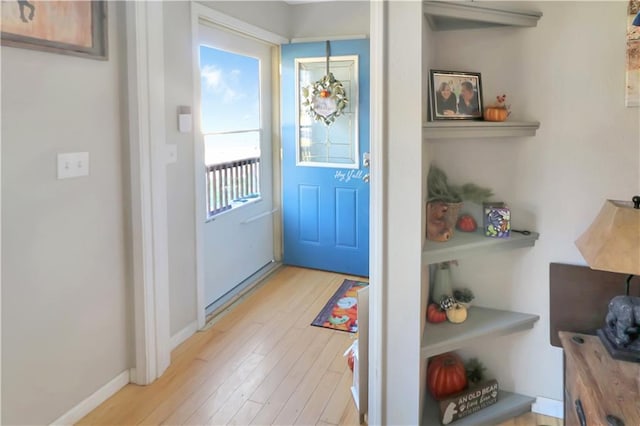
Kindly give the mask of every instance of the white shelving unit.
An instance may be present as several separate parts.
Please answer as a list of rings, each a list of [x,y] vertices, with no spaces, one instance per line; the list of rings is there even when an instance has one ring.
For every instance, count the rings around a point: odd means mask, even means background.
[[[463,324],[442,323],[425,325],[421,345],[421,358],[425,359],[443,353],[463,348],[473,343],[531,329],[539,319],[538,315],[479,307],[471,307],[467,319]],[[423,1],[423,14],[432,31],[464,30],[493,27],[535,27],[542,14],[538,12],[505,8],[495,3]],[[426,265],[498,251],[511,250],[534,246],[540,234],[532,232],[528,235],[512,233],[511,237],[502,239],[487,238],[481,232],[471,233],[456,232],[450,241],[443,243],[426,241],[422,253],[422,264]],[[503,122],[467,121],[452,121],[429,122],[423,123],[423,140],[498,138],[516,138],[534,136],[541,123],[535,121],[507,121]],[[500,390],[498,403],[450,424],[454,426],[488,424],[495,424],[529,411],[535,399],[531,397]],[[424,397],[424,408],[421,424],[431,426],[440,425],[438,404],[427,393]]]
[[[467,233],[463,232],[455,232],[451,240],[444,242],[436,242],[427,240],[423,248],[422,260],[424,264],[440,263],[449,260],[460,259],[489,252],[505,251],[514,249],[534,246],[535,242],[539,237],[538,233],[532,232],[528,235],[524,235],[512,232],[510,237],[506,238],[490,238],[486,237],[480,232]]]
[[[494,27],[535,27],[543,14],[539,12],[504,8],[489,4],[485,5],[477,3],[465,2],[431,1],[424,1],[423,6],[424,14],[431,28],[436,31],[471,29]]]
[[[502,122],[452,120],[446,121],[441,121],[428,122],[423,124],[423,138],[427,140],[438,139],[461,139],[468,138],[525,137],[535,136],[537,130],[540,126],[539,122],[506,121]]]
[[[539,316],[529,314],[479,307],[471,307],[468,312],[467,320],[460,324],[446,323],[435,324],[427,323],[422,339],[421,356],[426,358],[443,353],[460,349],[471,344],[488,338],[497,337],[531,329],[535,322],[539,320]]]
[[[426,359],[439,354],[460,349],[474,343],[531,329],[539,319],[538,315],[473,306],[469,309],[467,320],[461,324],[445,323],[433,324],[427,323],[424,329],[421,348],[421,357]],[[529,235],[516,234],[508,238],[495,239],[486,237],[480,233],[468,233],[456,232],[450,241],[442,243],[427,241],[423,250],[423,264],[437,263],[477,255],[484,253],[508,250],[533,246],[540,235],[533,232]],[[500,391],[497,403],[474,414],[452,423],[453,426],[465,425],[494,424],[529,411],[535,398],[510,392]],[[431,426],[439,424],[439,409],[437,403],[429,395],[425,395],[425,400],[422,425]]]

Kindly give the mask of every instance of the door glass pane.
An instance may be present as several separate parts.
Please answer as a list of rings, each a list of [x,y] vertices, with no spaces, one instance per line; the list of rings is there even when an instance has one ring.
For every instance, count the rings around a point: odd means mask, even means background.
[[[220,132],[255,129],[260,129],[260,90],[259,59],[224,51],[206,46],[201,46],[200,51],[202,131],[205,134],[216,132]]]
[[[202,132],[204,136],[204,144],[206,171],[208,217],[245,205],[250,201],[260,199],[260,154],[261,137],[260,102],[260,63],[258,59],[201,45],[200,50]]]
[[[241,159],[256,158],[260,157],[260,131],[245,131],[247,132],[233,133],[209,134],[204,136],[205,150],[205,164],[210,165],[223,163]]]
[[[322,78],[326,72],[326,58],[305,58],[296,60],[297,74],[297,91],[298,95],[297,164],[309,166],[324,167],[358,168],[357,101],[357,56],[349,57],[335,57],[330,60],[330,72],[343,84],[348,101],[347,105],[340,116],[329,126],[319,121],[315,121],[303,106],[302,88],[307,87]]]

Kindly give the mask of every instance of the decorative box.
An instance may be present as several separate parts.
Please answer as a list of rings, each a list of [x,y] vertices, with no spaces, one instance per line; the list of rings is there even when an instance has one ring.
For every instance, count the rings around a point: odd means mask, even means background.
[[[483,223],[485,236],[495,238],[506,238],[510,237],[510,208],[504,204],[506,203],[498,202],[500,203],[483,203]]]

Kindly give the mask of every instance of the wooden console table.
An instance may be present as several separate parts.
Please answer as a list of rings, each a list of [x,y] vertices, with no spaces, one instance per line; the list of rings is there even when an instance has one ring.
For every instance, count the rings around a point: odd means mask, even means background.
[[[614,426],[624,425],[629,426],[640,426],[640,363],[625,362],[612,359],[597,336],[561,331],[559,333],[564,353],[565,424],[569,426],[609,425]],[[616,424],[616,417],[621,423]]]

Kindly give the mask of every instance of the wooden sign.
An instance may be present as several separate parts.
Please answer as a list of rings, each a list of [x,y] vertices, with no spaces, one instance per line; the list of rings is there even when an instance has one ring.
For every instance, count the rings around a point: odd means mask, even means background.
[[[442,425],[445,425],[468,416],[496,403],[498,399],[498,382],[495,380],[487,380],[464,391],[446,399],[439,401]]]

